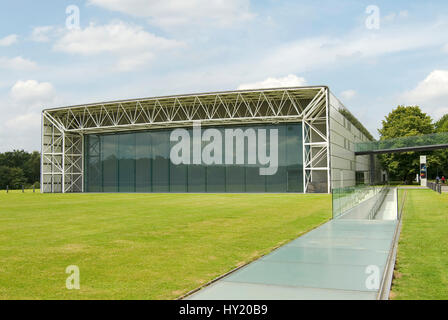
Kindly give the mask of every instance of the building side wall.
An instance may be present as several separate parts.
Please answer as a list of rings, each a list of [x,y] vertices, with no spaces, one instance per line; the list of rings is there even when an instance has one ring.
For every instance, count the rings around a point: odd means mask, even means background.
[[[356,185],[356,173],[363,175],[363,182],[367,184],[369,181],[369,156],[355,156],[355,144],[361,142],[369,141],[369,139],[352,124],[339,110],[345,108],[343,104],[332,94],[330,94],[330,111],[329,109],[330,135],[331,165],[331,184],[332,188],[339,188],[348,187]]]

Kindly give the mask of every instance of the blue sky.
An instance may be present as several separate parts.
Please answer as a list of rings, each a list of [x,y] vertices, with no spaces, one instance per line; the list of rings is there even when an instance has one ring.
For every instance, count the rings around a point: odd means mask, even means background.
[[[40,110],[47,107],[120,99],[184,93],[227,90],[241,88],[293,85],[327,85],[376,137],[383,117],[398,104],[419,105],[436,120],[448,111],[448,3],[444,1],[369,1],[351,0],[329,1],[233,0],[145,0],[31,1],[18,0],[1,5],[0,18],[0,151],[15,149],[38,150],[40,142]],[[65,10],[73,4],[79,8],[80,26],[67,27],[66,20],[73,16]],[[378,21],[372,11],[366,10],[370,5],[379,10]],[[365,21],[380,22],[373,28]]]

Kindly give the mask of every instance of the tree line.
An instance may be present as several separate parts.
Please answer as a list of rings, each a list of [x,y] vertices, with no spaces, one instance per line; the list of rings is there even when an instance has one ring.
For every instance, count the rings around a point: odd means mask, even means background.
[[[448,113],[435,122],[428,114],[421,111],[420,106],[399,106],[388,114],[382,122],[382,128],[378,130],[381,140],[436,133],[448,132]],[[420,155],[427,155],[428,175],[428,179],[434,179],[438,176],[448,178],[448,149],[430,151],[398,153],[380,155],[380,160],[384,169],[388,172],[390,179],[407,183],[411,183],[419,173]]]
[[[23,186],[26,188],[30,188],[34,187],[39,188],[40,174],[40,153],[36,151],[30,153],[23,150],[15,150],[11,152],[0,153],[0,189],[5,189],[8,187],[11,189],[19,189]]]

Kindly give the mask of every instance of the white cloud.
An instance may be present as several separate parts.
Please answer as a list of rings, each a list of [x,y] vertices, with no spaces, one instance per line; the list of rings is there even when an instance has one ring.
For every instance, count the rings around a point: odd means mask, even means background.
[[[276,48],[266,56],[264,60],[256,62],[262,66],[265,71],[267,67],[271,73],[274,70],[287,70],[293,68],[293,72],[301,72],[317,68],[330,67],[337,65],[340,66],[340,62],[347,62],[353,64],[354,60],[365,59],[371,59],[390,54],[400,53],[435,46],[440,46],[446,43],[446,30],[448,23],[441,21],[437,21],[431,25],[400,25],[394,28],[382,28],[377,32],[373,33],[368,30],[358,30],[347,35],[337,38],[324,36],[305,39],[291,42]]]
[[[298,77],[295,75],[291,74],[284,77],[277,78],[271,77],[259,82],[248,83],[242,84],[238,87],[239,90],[254,89],[270,88],[289,87],[297,87],[306,85],[306,81],[303,77]]]
[[[128,25],[122,22],[118,22],[107,25],[97,26],[93,24],[84,29],[71,31],[62,37],[55,46],[56,50],[72,53],[78,53],[84,55],[92,55],[107,52],[128,52],[152,49],[152,50],[171,49],[180,46],[180,42],[159,37],[145,31],[141,27]]]
[[[402,10],[404,11],[400,11],[398,15],[400,18],[407,18],[409,16],[409,12],[406,10]]]
[[[41,26],[33,28],[33,30],[31,36],[31,40],[35,41],[36,42],[49,42],[53,32],[56,29],[52,26]]]
[[[10,35],[9,35],[3,38],[0,38],[0,46],[10,46],[18,41],[18,36],[14,34]]]
[[[448,53],[448,43],[446,44],[445,44],[442,50],[446,53]]]
[[[403,19],[408,17],[409,16],[409,12],[407,10],[403,10],[396,13],[394,12],[387,15],[383,18],[383,21],[388,22],[392,22],[399,19]]]
[[[6,122],[6,127],[12,130],[20,130],[29,132],[30,131],[35,132],[40,126],[40,114],[36,112],[30,112],[32,113],[28,113],[14,117],[10,119]]]
[[[40,114],[42,109],[58,102],[54,87],[50,82],[39,82],[35,80],[27,80],[25,81],[18,81],[10,88],[9,96],[0,97],[0,106],[3,106],[0,128],[0,152],[16,149],[24,149],[29,151],[38,150],[40,139]]]
[[[131,25],[119,21],[105,25],[98,25],[91,24],[84,29],[75,30],[69,31],[58,40],[54,46],[55,50],[73,54],[78,54],[86,56],[97,55],[107,53],[115,55],[119,58],[118,67],[121,70],[129,70],[147,63],[157,52],[170,50],[184,46],[182,42],[163,38],[145,31],[142,27]]]
[[[35,80],[28,80],[24,81],[20,80],[15,83],[10,92],[10,96],[15,102],[26,105],[30,107],[37,106],[54,101],[55,96],[55,92],[54,88],[52,84],[48,82],[39,82]]]
[[[436,120],[448,112],[448,70],[434,70],[412,90],[404,93],[401,98],[406,104],[413,105],[419,105],[422,109],[422,110],[432,115]]]
[[[90,0],[89,3],[95,5],[111,10],[129,14],[135,16],[148,18],[150,23],[158,26],[167,28],[188,25],[207,24],[215,26],[232,26],[235,22],[244,21],[250,19],[255,15],[250,12],[250,0],[158,0]]]
[[[13,114],[9,114],[9,119],[3,119],[2,124],[0,127],[0,152],[9,151],[16,149],[23,149],[30,151],[39,150],[40,134],[40,114],[38,111],[20,112],[16,112]]]
[[[348,90],[347,90],[340,93],[341,98],[347,101],[353,99],[356,95],[357,94],[355,90],[350,90],[352,89]]]
[[[0,68],[6,69],[19,70],[33,70],[37,68],[37,64],[33,61],[24,58],[20,56],[19,56],[12,58],[0,57]]]

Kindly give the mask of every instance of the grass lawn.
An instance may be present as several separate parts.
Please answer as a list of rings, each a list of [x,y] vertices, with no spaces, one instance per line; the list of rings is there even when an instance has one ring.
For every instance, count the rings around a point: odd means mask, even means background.
[[[397,262],[391,297],[395,299],[448,299],[448,194],[439,194],[431,190],[408,190],[403,213],[403,226],[399,244]]]
[[[331,195],[267,194],[82,194],[62,195],[14,192],[7,195],[3,190],[0,194],[0,299],[173,299],[244,263],[250,261],[328,220],[331,215]],[[76,265],[80,268],[81,290],[66,290],[65,283],[68,276],[64,271],[68,265]]]

